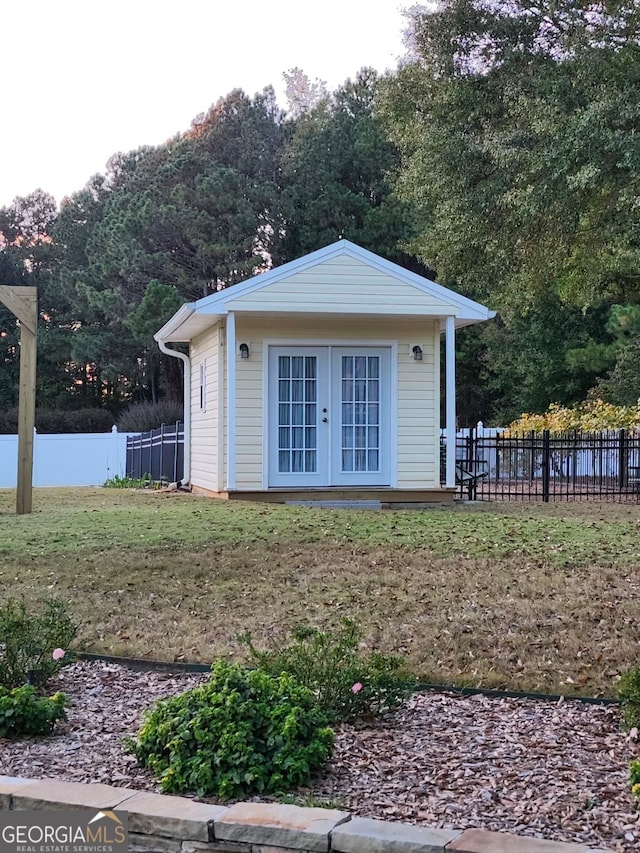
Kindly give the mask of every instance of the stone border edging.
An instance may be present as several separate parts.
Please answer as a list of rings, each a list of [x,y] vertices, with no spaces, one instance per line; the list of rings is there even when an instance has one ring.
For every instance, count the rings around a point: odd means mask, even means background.
[[[335,809],[313,808],[257,802],[236,803],[227,807],[197,802],[191,799],[99,784],[85,784],[49,779],[34,780],[0,775],[0,811],[13,810],[74,808],[89,812],[108,809],[128,812],[129,850],[148,853],[311,853],[441,853],[594,853],[607,853],[583,844],[567,843],[481,830],[445,830],[353,816],[348,812]]]

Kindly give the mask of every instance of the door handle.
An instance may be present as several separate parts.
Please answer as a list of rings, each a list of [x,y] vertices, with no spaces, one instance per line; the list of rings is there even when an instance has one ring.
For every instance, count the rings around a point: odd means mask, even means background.
[[[323,423],[327,423],[328,422],[328,418],[327,417],[323,417],[322,420]]]

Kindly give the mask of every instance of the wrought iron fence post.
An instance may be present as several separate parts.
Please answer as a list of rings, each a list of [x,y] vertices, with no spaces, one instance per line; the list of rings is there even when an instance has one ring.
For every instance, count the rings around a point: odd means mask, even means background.
[[[542,496],[543,502],[549,502],[550,484],[550,434],[549,430],[543,430],[542,453]]]
[[[477,429],[471,426],[469,433],[470,466],[470,470],[473,475],[469,482],[469,499],[475,501],[477,497],[478,469]]]
[[[465,480],[464,472],[470,473],[471,467],[472,440],[471,436],[472,432],[470,428],[464,440],[464,448],[463,457],[461,460],[461,470],[462,474],[461,479],[461,490],[462,496],[466,490],[466,496],[468,500],[472,500],[471,487],[471,477]]]
[[[159,474],[158,479],[162,481],[164,478],[164,452],[165,430],[165,424],[162,422],[160,430],[160,449],[159,470]]]
[[[142,433],[137,438],[136,445],[137,443],[137,449],[134,445],[134,450],[138,449],[139,453],[135,454],[134,471],[134,477],[138,479],[142,477],[142,455],[143,451],[142,444]]]
[[[626,433],[625,429],[620,429],[618,433],[618,445],[619,449],[618,456],[618,483],[621,491],[626,487],[628,475],[628,451],[626,439]]]
[[[530,445],[529,468],[529,479],[531,483],[534,481],[536,466],[536,443],[537,445],[536,433],[533,429],[530,432]],[[523,462],[523,469],[524,467],[524,460]]]
[[[174,472],[174,482],[177,482],[178,478],[178,449],[180,426],[180,422],[176,420],[175,429],[174,454],[174,462],[173,466]]]

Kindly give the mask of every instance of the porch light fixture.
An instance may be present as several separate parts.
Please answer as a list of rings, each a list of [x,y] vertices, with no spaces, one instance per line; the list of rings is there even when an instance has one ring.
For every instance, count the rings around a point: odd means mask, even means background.
[[[423,358],[423,352],[422,348],[418,345],[414,345],[412,349],[413,359],[420,362]]]
[[[239,346],[240,359],[248,359],[250,354],[249,345],[246,343],[241,343]]]

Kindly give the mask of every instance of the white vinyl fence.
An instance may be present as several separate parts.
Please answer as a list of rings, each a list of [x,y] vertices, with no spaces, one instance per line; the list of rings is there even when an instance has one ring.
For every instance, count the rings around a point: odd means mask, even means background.
[[[637,439],[627,439],[627,452],[623,456],[620,449],[620,430],[605,430],[592,433],[580,433],[569,431],[552,437],[550,444],[549,477],[569,477],[575,473],[579,476],[604,477],[619,477],[621,460],[625,469],[640,470],[640,450]],[[543,475],[541,457],[541,433],[538,433],[538,440],[532,444],[527,432],[518,434],[500,447],[500,459],[495,438],[507,429],[503,427],[485,427],[481,421],[471,430],[467,428],[458,430],[456,436],[456,459],[469,461],[470,456],[477,462],[481,462],[489,478],[522,477],[526,474],[531,479],[541,479]],[[441,442],[446,442],[446,432],[441,429]],[[466,443],[470,438],[473,444],[471,452]],[[634,436],[633,430],[626,435]]]
[[[79,486],[102,485],[106,480],[116,476],[125,477],[127,433],[118,433],[115,425],[111,432],[105,434],[95,433],[61,434],[34,434],[34,468],[33,487],[58,486]],[[15,488],[17,483],[17,453],[18,435],[0,435],[0,488]]]

